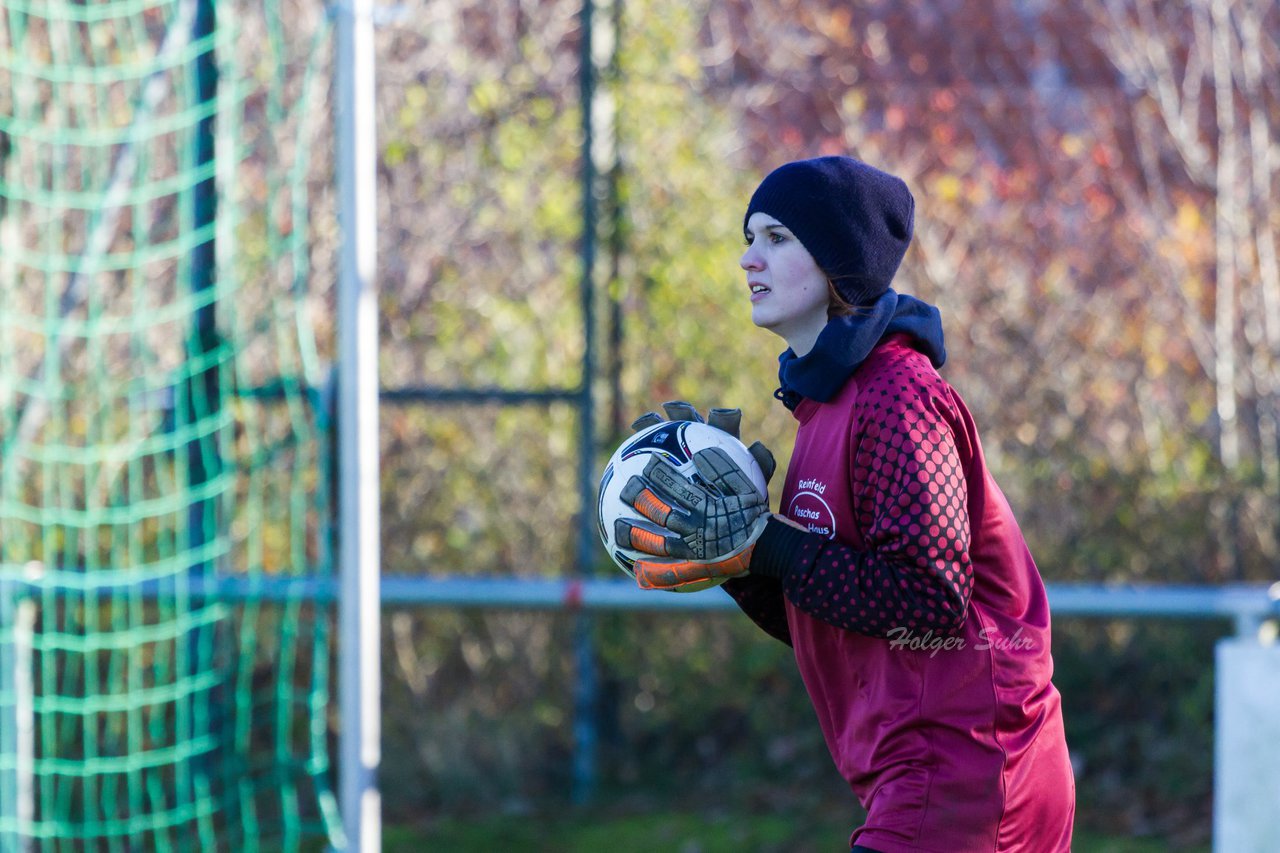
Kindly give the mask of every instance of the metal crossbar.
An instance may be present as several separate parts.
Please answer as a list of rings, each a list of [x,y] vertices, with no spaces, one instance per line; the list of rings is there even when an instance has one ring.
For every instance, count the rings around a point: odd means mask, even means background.
[[[473,577],[436,577],[388,575],[381,578],[382,606],[400,606],[585,611],[732,611],[737,607],[729,596],[715,590],[693,595],[644,591],[625,579]],[[1046,584],[1046,590],[1054,617],[1231,619],[1243,633],[1251,633],[1261,622],[1280,618],[1280,582],[1224,585]],[[338,597],[339,581],[330,575],[281,577],[205,576],[189,579],[187,588],[194,599],[283,601],[308,600],[332,604]],[[84,576],[78,572],[42,573],[37,570],[8,581],[9,594],[17,598],[62,586],[73,590]],[[140,591],[144,596],[164,593],[161,579],[128,583],[128,592]],[[110,588],[99,584],[94,587],[100,595],[109,595]]]

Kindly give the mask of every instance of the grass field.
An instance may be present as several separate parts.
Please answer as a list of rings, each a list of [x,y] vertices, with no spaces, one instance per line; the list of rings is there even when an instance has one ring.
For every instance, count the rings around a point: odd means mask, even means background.
[[[626,816],[498,817],[470,820],[442,820],[425,827],[388,826],[384,834],[384,853],[421,853],[426,850],[453,853],[691,853],[816,853],[841,851],[850,827],[834,816],[796,818],[774,814],[736,814],[689,811]],[[1073,853],[1162,853],[1173,848],[1162,840],[1121,838],[1076,831]],[[1208,853],[1209,847],[1182,848],[1190,853]]]

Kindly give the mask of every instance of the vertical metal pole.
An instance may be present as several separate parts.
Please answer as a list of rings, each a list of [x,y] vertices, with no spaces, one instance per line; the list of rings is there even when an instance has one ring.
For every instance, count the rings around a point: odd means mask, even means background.
[[[218,367],[208,362],[208,355],[217,348],[216,301],[211,297],[216,281],[216,256],[214,235],[211,230],[207,237],[191,249],[188,276],[190,290],[197,304],[194,314],[192,357],[200,360],[203,366],[188,379],[186,418],[191,425],[212,417],[220,405]],[[216,438],[197,435],[188,445],[191,487],[196,490],[219,474],[220,463]],[[209,229],[217,218],[216,180],[211,174],[191,188],[192,224],[196,230]],[[218,72],[214,48],[210,46],[197,55],[193,63],[199,105],[211,104],[217,100]],[[213,520],[213,501],[206,498],[192,503],[188,510],[190,546],[198,553],[206,543]],[[194,132],[194,167],[199,168],[212,163],[215,157],[215,115],[211,114],[200,119]],[[197,0],[191,40],[197,42],[213,35],[216,29],[216,13],[213,0]],[[207,561],[201,560],[191,567],[200,574],[210,570]]]
[[[342,236],[339,290],[339,383],[340,489],[339,500],[341,596],[339,603],[340,658],[339,681],[341,699],[340,804],[348,850],[367,853],[381,850],[381,807],[377,776],[380,759],[380,557],[378,406],[378,343],[376,269],[376,157],[374,63],[372,0],[342,0],[337,7],[337,165]]]
[[[612,102],[609,160],[607,166],[608,232],[608,254],[609,266],[607,298],[609,322],[604,369],[609,389],[609,407],[605,445],[611,447],[622,441],[629,420],[624,410],[621,375],[622,371],[623,317],[621,293],[622,259],[626,249],[621,188],[623,166],[621,148],[621,105],[616,98],[621,78],[620,46],[622,38],[623,0],[612,0],[610,29],[612,38],[608,67],[609,98]]]
[[[19,596],[19,584],[12,580],[0,579],[0,696],[7,697],[0,705],[0,754],[9,756],[13,768],[0,776],[0,821],[12,828],[7,831],[0,831],[0,853],[25,853],[33,848],[33,840],[30,831],[35,818],[34,777],[34,712],[33,653],[36,604],[29,598]]]
[[[7,829],[0,828],[0,853],[9,853],[18,850],[20,797],[16,766],[18,751],[20,747],[17,734],[20,716],[18,709],[16,663],[17,631],[15,625],[16,595],[15,584],[0,575],[0,756],[12,756],[13,769],[0,771],[0,827],[11,827]]]
[[[575,573],[581,578],[587,574],[597,545],[592,514],[595,491],[595,452],[593,382],[595,371],[595,348],[594,273],[596,249],[596,214],[593,111],[595,82],[593,46],[593,0],[584,0],[581,10],[580,97],[582,137],[581,162],[582,216],[580,296],[585,338],[579,406],[579,480],[580,506]],[[583,803],[590,799],[595,785],[597,734],[596,722],[597,686],[592,616],[581,612],[576,615],[575,634],[576,683],[575,690],[573,785],[572,798],[575,803]]]
[[[25,596],[16,605],[13,634],[14,662],[13,682],[15,700],[14,713],[16,728],[15,779],[19,851],[28,851],[34,849],[34,839],[30,832],[35,820],[35,788],[34,637],[36,621],[36,601]]]
[[[186,378],[185,405],[179,421],[190,427],[203,423],[212,425],[221,406],[220,391],[221,376],[218,361],[213,356],[220,345],[217,328],[215,288],[217,282],[215,226],[217,219],[217,187],[213,173],[193,186],[189,197],[192,227],[205,235],[190,251],[187,276],[191,295],[197,304],[193,315],[188,359],[199,366]],[[197,0],[191,39],[196,44],[209,40],[192,62],[198,104],[202,106],[218,102],[218,70],[212,38],[218,28],[214,0]],[[188,567],[190,575],[202,580],[214,572],[206,547],[216,535],[217,499],[210,496],[191,500],[187,508],[187,538],[192,558]],[[196,431],[186,448],[189,488],[197,494],[223,474],[218,434]],[[202,624],[185,632],[182,668],[186,677],[195,678],[210,669],[216,625]],[[178,739],[195,739],[218,726],[201,711],[202,704],[216,714],[218,687],[207,695],[189,695],[180,707]],[[215,162],[216,113],[203,116],[194,129],[192,168],[203,168]],[[214,755],[206,752],[193,758],[188,768],[179,772],[180,797],[194,801],[198,796],[195,777],[209,777],[214,771]],[[190,606],[186,582],[173,590],[172,608]],[[213,829],[207,818],[197,822],[207,836]]]

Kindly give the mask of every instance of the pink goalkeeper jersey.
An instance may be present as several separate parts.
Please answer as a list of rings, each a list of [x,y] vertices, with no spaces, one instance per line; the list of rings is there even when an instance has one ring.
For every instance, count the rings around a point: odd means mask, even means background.
[[[1035,851],[1069,851],[1074,810],[1074,781],[1065,741],[1059,695],[1051,682],[1050,615],[1043,583],[1006,500],[987,470],[974,424],[963,402],[905,336],[882,341],[830,402],[802,401],[795,411],[800,427],[778,510],[813,531],[784,583],[786,624],[797,662],[834,760],[869,814],[850,841],[880,851]]]

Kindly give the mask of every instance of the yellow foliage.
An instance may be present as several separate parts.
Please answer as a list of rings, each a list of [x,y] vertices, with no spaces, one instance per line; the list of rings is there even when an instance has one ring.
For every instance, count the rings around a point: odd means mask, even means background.
[[[861,89],[851,88],[844,93],[841,103],[843,114],[847,121],[855,119],[862,114],[866,106],[866,95]]]
[[[428,98],[428,93],[426,87],[420,84],[414,84],[404,88],[404,96],[405,106],[416,110],[420,110],[427,106]]]
[[[963,190],[963,185],[960,179],[956,176],[952,174],[944,174],[937,177],[933,184],[934,192],[937,197],[946,201],[954,201],[959,198]]]
[[[496,110],[502,101],[507,90],[505,83],[500,80],[491,79],[478,81],[472,89],[468,102],[468,106],[473,113],[477,115],[487,114]]]
[[[675,68],[678,74],[683,78],[691,80],[700,76],[701,70],[701,66],[697,58],[690,53],[685,52],[677,55],[675,62]]]
[[[1177,233],[1185,237],[1195,236],[1200,231],[1204,224],[1201,214],[1197,206],[1188,201],[1182,201],[1177,207],[1175,219]]]

